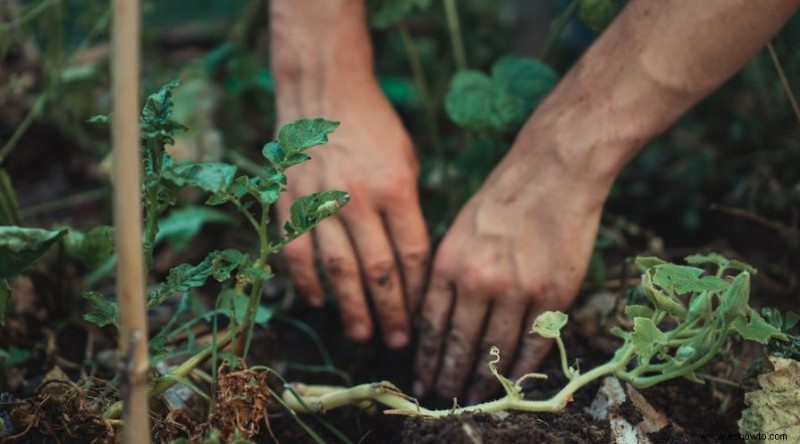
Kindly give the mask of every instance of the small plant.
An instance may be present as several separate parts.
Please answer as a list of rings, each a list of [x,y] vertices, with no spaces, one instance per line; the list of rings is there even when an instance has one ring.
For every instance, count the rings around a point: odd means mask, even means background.
[[[325,389],[303,386],[293,386],[283,394],[284,400],[298,411],[322,412],[335,407],[373,399],[391,408],[385,413],[432,417],[471,412],[490,412],[509,409],[536,412],[555,412],[563,410],[576,391],[598,378],[613,375],[638,388],[648,387],[680,376],[702,384],[695,371],[710,361],[728,340],[736,336],[764,344],[772,338],[787,340],[787,335],[749,306],[750,276],[757,271],[746,264],[716,254],[687,256],[688,266],[668,263],[654,257],[641,257],[635,262],[643,270],[639,299],[629,304],[624,311],[630,321],[629,328],[614,327],[610,332],[624,341],[609,361],[584,373],[571,365],[560,332],[569,319],[565,313],[549,311],[537,316],[530,332],[555,341],[559,354],[563,373],[568,383],[549,400],[526,400],[521,385],[524,380],[548,378],[544,374],[530,373],[515,382],[499,374],[495,367],[500,359],[500,351],[495,346],[490,352],[493,358],[487,365],[505,390],[505,396],[497,400],[475,405],[444,410],[424,409],[389,383],[366,384],[348,389]],[[704,268],[716,268],[712,274]]]
[[[260,306],[263,283],[273,276],[267,257],[280,251],[285,245],[308,231],[323,219],[337,213],[350,199],[344,191],[329,190],[301,197],[292,204],[282,237],[270,239],[267,232],[270,210],[286,187],[285,170],[311,158],[305,153],[310,148],[327,142],[327,136],[340,124],[322,119],[302,119],[284,126],[278,131],[277,140],[266,144],[261,152],[268,162],[256,175],[237,175],[237,166],[215,162],[176,165],[165,148],[184,127],[171,119],[172,109],[171,89],[178,85],[172,81],[147,99],[142,114],[142,191],[145,222],[143,239],[146,270],[152,267],[153,252],[158,238],[161,216],[175,204],[178,192],[185,187],[198,188],[209,195],[205,203],[208,207],[230,203],[245,217],[258,239],[256,256],[234,249],[213,251],[197,264],[180,264],[170,270],[166,280],[150,291],[147,298],[147,308],[152,309],[176,294],[184,294],[184,299],[169,321],[150,341],[150,354],[156,362],[167,356],[166,342],[200,320],[210,320],[218,314],[227,315],[230,321],[228,332],[215,337],[215,342],[203,348],[196,346],[190,338],[187,353],[191,355],[170,374],[159,378],[150,386],[149,397],[158,396],[239,335],[246,334],[243,358],[248,355],[254,323],[268,321],[270,312]],[[113,242],[110,227],[101,227],[86,233],[63,229],[53,231],[0,225],[0,314],[4,309],[11,290],[6,282],[34,263],[62,238],[66,239],[67,252],[91,267],[99,267],[113,254]],[[92,308],[83,318],[101,327],[119,325],[119,307],[100,293],[88,291],[84,294]],[[186,316],[192,310],[191,290],[203,286],[211,277],[223,286],[216,304],[221,307],[186,321]],[[116,419],[121,413],[121,403],[117,402],[104,413],[107,418]],[[107,121],[109,117],[99,116],[91,121]]]

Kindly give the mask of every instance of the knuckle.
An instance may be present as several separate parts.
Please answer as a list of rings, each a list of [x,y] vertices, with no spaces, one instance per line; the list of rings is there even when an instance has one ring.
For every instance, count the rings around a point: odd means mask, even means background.
[[[390,289],[394,287],[396,283],[396,276],[397,274],[394,260],[385,258],[373,260],[365,264],[364,271],[365,277],[368,282],[376,284],[379,287],[383,289]]]
[[[358,278],[358,268],[355,262],[344,257],[338,256],[331,256],[323,259],[323,267],[328,276],[333,280],[354,279]]]
[[[398,254],[400,263],[404,269],[422,269],[427,268],[430,254],[430,247],[425,243],[424,245],[418,246],[405,247]]]

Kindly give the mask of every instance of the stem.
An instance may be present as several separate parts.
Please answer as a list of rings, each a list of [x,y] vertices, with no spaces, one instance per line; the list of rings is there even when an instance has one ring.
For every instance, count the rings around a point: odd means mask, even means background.
[[[147,392],[148,399],[154,399],[162,394],[177,383],[179,379],[188,377],[189,374],[211,355],[214,347],[213,343],[185,361],[171,373],[157,380],[150,388]],[[118,401],[110,406],[104,413],[104,418],[109,419],[115,419],[119,418],[122,412],[122,403]],[[226,332],[216,341],[216,347],[225,347],[231,340],[232,336],[230,332]],[[237,332],[240,333],[244,330],[241,325]]]
[[[13,28],[22,26],[26,24],[35,18],[44,11],[55,3],[54,0],[44,0],[38,5],[32,8],[26,13],[13,22],[9,23],[0,24],[0,32],[8,32]]]
[[[438,128],[434,103],[431,97],[427,84],[427,80],[422,65],[417,47],[412,38],[405,22],[401,21],[397,26],[412,72],[416,87],[426,113],[427,117],[426,121],[435,150],[437,160],[442,163],[444,162],[444,153]]]
[[[128,444],[148,444],[151,440],[147,385],[149,366],[147,325],[144,283],[145,272],[142,262],[142,234],[141,175],[138,166],[141,165],[139,116],[140,30],[140,2],[136,0],[117,0],[113,2],[112,75],[113,102],[112,143],[114,158],[114,219],[118,261],[117,274],[117,289],[120,317],[119,355],[123,365],[122,412],[124,422],[123,441]]]
[[[263,279],[256,279],[252,285],[245,321],[247,328],[247,335],[243,355],[244,359],[248,356],[253,334],[255,322],[255,318],[261,299],[263,283]],[[259,257],[254,266],[256,267],[268,269],[267,260],[271,250],[267,233],[267,229],[269,222],[269,205],[262,205],[261,220],[257,227],[257,231],[259,238]]]
[[[557,412],[563,410],[569,400],[577,390],[594,380],[609,374],[617,373],[625,367],[633,355],[633,347],[628,342],[612,360],[581,375],[577,375],[553,397],[545,401],[536,401],[506,396],[497,400],[470,406],[439,410],[432,410],[421,407],[414,399],[404,394],[391,384],[387,382],[364,384],[350,388],[345,388],[318,386],[294,385],[291,390],[286,390],[282,396],[283,400],[292,410],[309,413],[314,412],[320,413],[334,408],[371,401],[377,402],[389,408],[385,413],[413,416],[420,416],[433,418],[476,412],[487,413],[505,410],[516,410],[532,412]]]
[[[444,0],[445,10],[448,28],[450,33],[451,44],[453,48],[454,57],[459,70],[463,70],[467,68],[466,57],[461,34],[460,23],[458,15],[456,0]]]
[[[772,43],[768,43],[767,47],[771,58],[779,77],[781,84],[784,89],[789,100],[795,115],[800,124],[800,107],[788,81],[786,77],[783,69],[776,52]]]
[[[70,196],[45,202],[22,209],[20,213],[22,217],[30,217],[67,208],[71,208],[75,206],[94,201],[107,197],[110,193],[110,189],[106,187],[98,189],[91,190],[75,194]]]
[[[48,91],[45,91],[38,97],[33,105],[7,142],[0,149],[0,165],[9,156],[19,141],[26,132],[30,126],[41,113],[44,109],[45,104]]]
[[[566,378],[570,380],[573,379],[574,375],[575,375],[573,371],[570,367],[567,360],[567,356],[565,346],[560,336],[556,336],[555,339],[559,352],[562,370]]]
[[[541,60],[545,60],[557,42],[573,15],[577,11],[580,1],[581,0],[572,0],[565,10],[554,20],[550,31],[541,51],[539,58]]]

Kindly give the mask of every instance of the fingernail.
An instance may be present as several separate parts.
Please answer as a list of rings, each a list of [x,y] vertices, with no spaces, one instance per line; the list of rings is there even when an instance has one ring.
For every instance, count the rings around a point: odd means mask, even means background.
[[[388,346],[394,348],[400,348],[405,346],[408,342],[408,334],[403,330],[397,330],[388,335],[386,342]]]
[[[424,396],[426,392],[426,390],[424,384],[420,381],[415,381],[412,386],[412,393],[413,393],[415,397],[420,398]]]
[[[350,327],[349,333],[352,339],[359,340],[365,340],[369,338],[370,333],[369,328],[366,324],[362,323],[357,323]]]

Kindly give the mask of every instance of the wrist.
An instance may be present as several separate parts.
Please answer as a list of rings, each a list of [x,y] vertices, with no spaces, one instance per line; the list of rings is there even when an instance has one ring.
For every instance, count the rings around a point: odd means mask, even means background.
[[[270,15],[271,49],[271,66],[274,76],[279,107],[283,105],[291,107],[303,101],[303,107],[315,108],[314,103],[324,102],[334,94],[341,94],[378,84],[375,79],[372,49],[367,26],[364,0],[327,0],[323,2],[316,0],[272,0]],[[325,109],[305,109],[300,112],[325,113]]]

